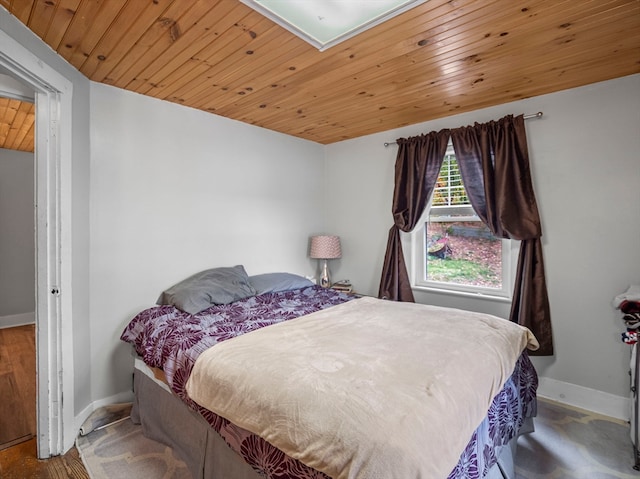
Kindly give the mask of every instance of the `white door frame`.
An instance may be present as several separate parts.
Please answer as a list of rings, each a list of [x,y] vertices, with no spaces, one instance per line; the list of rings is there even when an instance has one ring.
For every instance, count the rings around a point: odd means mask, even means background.
[[[36,108],[35,175],[36,319],[37,409],[38,457],[45,458],[67,452],[75,440],[72,312],[71,289],[71,137],[72,83],[13,39],[0,30],[0,65],[23,83],[35,90]]]

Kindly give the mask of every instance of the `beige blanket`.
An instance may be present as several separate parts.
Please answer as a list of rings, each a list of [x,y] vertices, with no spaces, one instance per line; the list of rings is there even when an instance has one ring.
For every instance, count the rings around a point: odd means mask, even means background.
[[[416,304],[362,298],[305,316],[261,329],[221,343],[204,352],[197,360],[186,387],[189,395],[199,404],[263,438],[289,455],[333,478],[390,479],[446,478],[458,461],[473,432],[482,421],[492,401],[512,372],[517,359],[525,347],[537,349],[537,341],[529,330],[503,319],[483,314]]]

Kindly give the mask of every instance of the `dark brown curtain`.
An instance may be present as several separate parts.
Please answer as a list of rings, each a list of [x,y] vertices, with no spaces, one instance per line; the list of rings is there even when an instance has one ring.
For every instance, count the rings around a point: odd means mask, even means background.
[[[548,297],[541,244],[541,225],[530,173],[527,142],[523,116],[514,117],[510,115],[497,121],[451,130],[451,136],[463,181],[472,206],[478,215],[489,227],[497,237],[521,240],[510,320],[527,327],[534,333],[540,344],[540,349],[532,354],[553,355],[553,345]]]
[[[411,287],[404,258],[400,237],[400,231],[409,232],[413,230],[425,209],[438,176],[445,154],[449,137],[449,129],[405,139],[397,139],[398,149],[395,167],[395,184],[392,208],[394,223],[389,233],[378,297],[392,300],[413,302],[414,298]]]

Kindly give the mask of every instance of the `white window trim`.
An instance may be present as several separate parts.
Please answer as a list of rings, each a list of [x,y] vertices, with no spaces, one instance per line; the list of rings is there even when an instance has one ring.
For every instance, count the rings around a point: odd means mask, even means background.
[[[519,249],[519,240],[502,239],[502,289],[490,288],[432,281],[427,280],[425,276],[426,272],[426,233],[425,229],[431,211],[431,203],[430,201],[413,232],[407,233],[401,232],[403,251],[409,252],[409,259],[407,263],[411,285],[414,290],[491,300],[499,302],[512,302],[513,284]],[[474,215],[473,219],[478,218]]]

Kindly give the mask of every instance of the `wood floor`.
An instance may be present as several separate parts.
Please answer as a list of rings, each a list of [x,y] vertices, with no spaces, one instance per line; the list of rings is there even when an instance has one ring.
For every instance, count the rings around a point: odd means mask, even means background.
[[[35,438],[0,452],[0,479],[90,479],[75,447],[63,456],[58,456],[45,460],[37,459],[36,448],[36,440]]]
[[[16,327],[0,329],[0,449],[28,440],[36,435],[36,401],[35,330],[34,324]]]
[[[75,447],[63,456],[54,457],[47,460],[39,460],[37,456],[36,435],[36,374],[35,325],[13,327],[0,330],[0,479],[89,479],[88,475]]]

